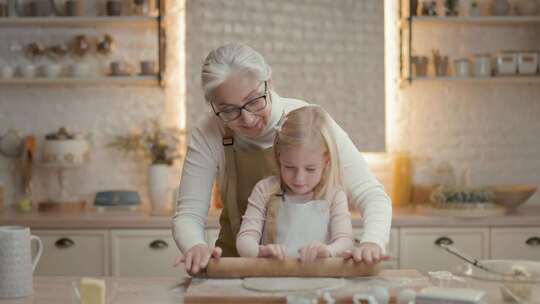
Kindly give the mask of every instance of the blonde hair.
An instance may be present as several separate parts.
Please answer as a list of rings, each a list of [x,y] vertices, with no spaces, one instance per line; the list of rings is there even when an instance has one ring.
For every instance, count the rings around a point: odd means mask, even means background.
[[[279,156],[280,150],[284,147],[322,147],[325,153],[328,157],[328,161],[324,168],[320,181],[314,189],[314,199],[325,199],[331,201],[336,191],[343,188],[341,180],[340,167],[337,146],[333,134],[330,116],[319,106],[311,105],[296,109],[288,113],[282,126],[277,128],[277,134],[274,141],[274,155],[279,168],[281,166]],[[278,170],[281,183],[281,190],[284,190],[285,185],[282,178],[280,170]]]

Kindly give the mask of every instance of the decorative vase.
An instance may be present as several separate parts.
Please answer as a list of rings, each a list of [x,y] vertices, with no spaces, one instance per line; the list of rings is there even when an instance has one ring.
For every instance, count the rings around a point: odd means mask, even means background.
[[[154,215],[166,215],[171,213],[173,204],[171,189],[169,182],[170,178],[170,166],[165,164],[151,164],[148,169],[148,189],[151,206],[151,213]]]

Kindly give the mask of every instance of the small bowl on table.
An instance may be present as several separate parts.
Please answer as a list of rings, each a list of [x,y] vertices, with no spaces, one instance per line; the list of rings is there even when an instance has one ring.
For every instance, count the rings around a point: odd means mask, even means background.
[[[469,263],[465,263],[458,266],[455,270],[456,274],[468,281],[469,288],[480,289],[488,292],[488,303],[516,302],[523,303],[535,303],[540,297],[540,262],[536,261],[520,260],[484,260],[480,262],[485,266],[497,273],[491,273],[473,266]]]
[[[494,202],[505,206],[506,210],[508,214],[515,213],[517,208],[524,203],[536,192],[537,188],[536,186],[519,184],[514,185],[498,185],[490,186],[489,188],[495,195]]]

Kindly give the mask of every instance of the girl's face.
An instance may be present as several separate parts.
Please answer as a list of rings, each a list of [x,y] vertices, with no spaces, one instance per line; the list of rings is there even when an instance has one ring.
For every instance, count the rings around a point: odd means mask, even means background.
[[[319,184],[324,170],[328,162],[328,157],[322,148],[304,147],[300,146],[298,147],[281,147],[279,152],[280,168],[281,175],[284,182],[292,193],[297,194],[309,194]]]
[[[266,81],[267,87],[267,92],[265,92],[265,83],[254,79],[248,75],[238,73],[234,73],[228,77],[226,81],[224,82],[214,90],[214,97],[213,108],[215,112],[220,112],[224,111],[229,112],[234,111],[250,102],[260,103],[264,105],[264,99],[257,100],[266,93],[266,105],[260,110],[252,113],[245,109],[241,109],[241,115],[237,118],[231,121],[227,121],[224,123],[236,133],[249,138],[255,138],[260,135],[267,125],[270,119],[271,113],[271,102],[269,93],[270,89],[270,81]]]

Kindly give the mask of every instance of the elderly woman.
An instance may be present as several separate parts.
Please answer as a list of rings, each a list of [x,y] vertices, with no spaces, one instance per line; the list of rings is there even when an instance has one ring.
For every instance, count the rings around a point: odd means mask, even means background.
[[[184,262],[186,270],[192,274],[207,266],[210,257],[238,256],[235,245],[236,238],[247,203],[247,199],[256,183],[276,171],[272,156],[275,127],[285,114],[308,103],[301,100],[281,97],[273,91],[270,68],[260,54],[248,46],[240,44],[228,44],[211,51],[205,60],[202,69],[202,86],[205,98],[211,111],[201,117],[191,132],[179,190],[176,213],[173,218],[175,241],[183,254],[177,262]],[[333,121],[344,184],[351,197],[352,203],[362,214],[364,231],[360,239],[360,245],[353,250],[345,253],[343,257],[370,263],[378,262],[385,256],[384,249],[389,237],[391,218],[391,202],[382,187],[370,172],[365,161],[348,136],[337,124]],[[220,232],[215,247],[205,242],[204,231],[213,183],[216,178],[220,187],[223,206],[220,218]]]

